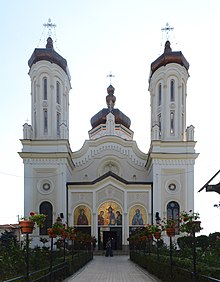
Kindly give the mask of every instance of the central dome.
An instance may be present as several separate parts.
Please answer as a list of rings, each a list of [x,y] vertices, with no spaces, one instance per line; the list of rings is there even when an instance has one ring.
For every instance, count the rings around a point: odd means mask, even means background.
[[[122,112],[118,109],[114,109],[114,105],[116,100],[116,96],[115,98],[114,93],[115,88],[111,85],[107,88],[107,92],[108,94],[106,97],[106,101],[108,108],[104,108],[96,114],[91,118],[91,124],[92,128],[94,128],[101,124],[105,124],[106,122],[106,116],[111,112],[115,117],[115,123],[124,125],[126,128],[130,128],[131,122],[129,118]]]

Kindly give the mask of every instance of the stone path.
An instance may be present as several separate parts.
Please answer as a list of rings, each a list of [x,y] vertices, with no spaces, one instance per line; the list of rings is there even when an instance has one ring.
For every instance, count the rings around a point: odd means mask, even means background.
[[[65,282],[124,282],[157,282],[161,280],[159,280],[135,264],[131,261],[130,261],[128,256],[116,256],[112,257],[98,256],[94,256],[94,259],[90,262],[83,268],[72,276],[65,280]]]

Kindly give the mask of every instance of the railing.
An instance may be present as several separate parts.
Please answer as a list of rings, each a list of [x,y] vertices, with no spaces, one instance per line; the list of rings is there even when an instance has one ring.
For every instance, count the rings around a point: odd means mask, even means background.
[[[47,282],[54,281],[59,282],[70,276],[76,272],[85,265],[91,260],[93,259],[93,255],[92,251],[89,251],[85,252],[79,252],[77,253],[70,259],[67,258],[65,262],[55,265],[51,267],[49,267],[33,272],[30,273],[28,279],[25,275],[13,278],[14,279],[7,280],[4,282],[23,282],[27,281],[38,282]]]
[[[220,280],[215,278],[199,274],[198,272],[196,275],[191,271],[182,268],[173,263],[172,268],[172,276],[171,278],[171,273],[169,261],[170,260],[164,261],[161,256],[159,260],[158,261],[158,257],[153,254],[145,253],[147,252],[137,251],[130,251],[130,259],[135,263],[142,267],[152,274],[159,278],[160,279],[164,282],[176,281],[181,282],[191,281],[208,282],[220,282]]]

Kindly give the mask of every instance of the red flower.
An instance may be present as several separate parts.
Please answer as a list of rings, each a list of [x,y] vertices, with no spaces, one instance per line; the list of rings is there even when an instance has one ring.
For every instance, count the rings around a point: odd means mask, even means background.
[[[35,214],[35,212],[30,212],[30,216],[34,216]]]

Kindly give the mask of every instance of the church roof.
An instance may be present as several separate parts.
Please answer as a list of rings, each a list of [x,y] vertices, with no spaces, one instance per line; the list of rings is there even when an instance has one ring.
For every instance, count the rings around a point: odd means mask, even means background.
[[[91,124],[92,128],[94,128],[99,125],[101,124],[105,124],[106,122],[106,116],[111,112],[115,117],[115,123],[124,125],[126,128],[130,128],[131,122],[129,118],[122,112],[118,109],[114,109],[114,105],[116,100],[116,96],[115,98],[114,93],[115,88],[111,85],[107,88],[107,92],[108,94],[106,97],[106,101],[108,108],[104,108],[96,114],[91,118]]]
[[[68,76],[67,62],[66,59],[65,59],[54,50],[53,45],[53,41],[51,37],[48,37],[47,41],[46,48],[35,48],[35,49],[31,57],[28,62],[29,67],[31,68],[33,64],[34,64],[39,61],[44,60],[54,63],[60,66],[65,72]]]
[[[168,41],[166,41],[165,46],[164,53],[153,62],[152,61],[151,68],[151,73],[150,78],[156,70],[162,66],[164,66],[170,63],[176,63],[181,65],[185,67],[188,72],[189,67],[189,63],[188,62],[184,56],[181,51],[172,51],[171,47],[170,46],[170,42]]]
[[[118,180],[119,181],[127,185],[152,185],[152,182],[146,181],[127,181],[127,180],[123,178],[111,171],[109,171],[92,181],[88,181],[72,182],[68,182],[67,181],[66,186],[73,185],[93,185],[99,182],[108,177],[111,177]]]

